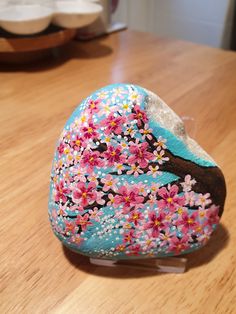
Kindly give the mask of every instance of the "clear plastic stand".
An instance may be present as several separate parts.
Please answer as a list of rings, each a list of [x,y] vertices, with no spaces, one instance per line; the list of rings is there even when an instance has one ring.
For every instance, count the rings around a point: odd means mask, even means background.
[[[184,273],[186,269],[187,259],[182,257],[165,257],[167,258],[151,259],[153,258],[148,259],[126,260],[112,260],[100,259],[90,258],[90,263],[96,265],[100,266],[125,268],[129,268],[143,270],[159,272],[164,273]]]

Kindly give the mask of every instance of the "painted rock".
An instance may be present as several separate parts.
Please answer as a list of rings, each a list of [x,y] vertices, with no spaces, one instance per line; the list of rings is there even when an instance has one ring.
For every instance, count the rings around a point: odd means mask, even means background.
[[[226,191],[224,178],[221,171],[209,155],[193,140],[186,133],[182,121],[158,96],[147,90],[138,86],[125,84],[116,84],[102,88],[91,95],[80,104],[66,123],[58,142],[53,163],[50,186],[49,215],[53,231],[63,244],[79,253],[92,257],[100,258],[119,259],[172,256],[190,252],[200,248],[206,243],[217,226],[223,210]]]

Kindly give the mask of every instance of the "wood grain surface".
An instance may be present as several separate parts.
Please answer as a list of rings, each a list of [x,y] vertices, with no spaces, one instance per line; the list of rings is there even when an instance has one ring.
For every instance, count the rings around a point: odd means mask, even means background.
[[[236,238],[236,210],[235,206],[236,174],[235,160],[236,154],[236,54],[190,43],[155,37],[148,34],[126,31],[93,41],[84,43],[73,42],[68,46],[61,49],[58,58],[34,65],[7,68],[1,64],[0,85],[0,167],[1,226],[0,231],[0,313],[155,313],[236,313],[236,280],[235,276],[236,256],[235,248]],[[188,255],[188,271],[183,274],[159,274],[142,271],[99,267],[89,265],[87,259],[63,248],[50,229],[47,210],[50,170],[56,141],[67,119],[82,99],[98,88],[116,82],[127,82],[141,85],[159,94],[179,115],[194,117],[196,125],[196,139],[213,157],[222,169],[226,177],[228,195],[225,210],[219,227],[206,247],[198,251]]]

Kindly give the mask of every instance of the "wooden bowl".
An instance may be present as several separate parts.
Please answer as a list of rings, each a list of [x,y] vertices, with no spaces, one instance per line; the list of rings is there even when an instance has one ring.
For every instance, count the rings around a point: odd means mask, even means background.
[[[48,55],[51,49],[65,44],[72,40],[76,34],[76,29],[65,29],[54,26],[50,26],[48,29],[41,33],[36,35],[29,35],[27,36],[10,34],[2,29],[0,31],[0,62],[15,63],[30,62],[42,57]]]

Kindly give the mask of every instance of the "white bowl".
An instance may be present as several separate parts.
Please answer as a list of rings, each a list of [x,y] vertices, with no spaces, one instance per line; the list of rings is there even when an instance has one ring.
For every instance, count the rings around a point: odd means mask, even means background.
[[[67,28],[79,28],[87,25],[91,23],[96,20],[102,11],[102,6],[96,3],[81,0],[71,1],[59,0],[55,2],[56,6],[55,10],[55,14],[52,21],[55,25]]]
[[[4,8],[0,11],[0,25],[6,30],[12,33],[26,35],[30,34],[34,34],[42,31],[47,28],[51,21],[53,13],[53,10],[48,7],[40,5],[12,5]]]

